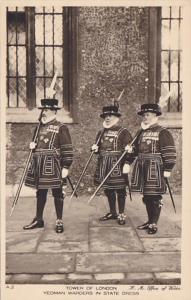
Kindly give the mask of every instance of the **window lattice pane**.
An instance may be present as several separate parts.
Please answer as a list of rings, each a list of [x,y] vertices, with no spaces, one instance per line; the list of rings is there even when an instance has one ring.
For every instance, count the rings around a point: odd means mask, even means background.
[[[18,78],[19,94],[19,107],[26,107],[26,78],[20,78],[19,80]]]
[[[179,72],[180,76],[179,74],[180,78],[179,79],[182,83],[182,52],[180,52],[180,63]]]
[[[45,44],[48,45],[52,45],[53,43],[53,16],[51,15],[45,15]]]
[[[35,40],[36,48],[36,85],[40,84],[40,87],[37,86],[37,90],[36,93],[37,97],[44,97],[46,93],[45,89],[50,86],[53,77],[56,70],[58,71],[58,76],[57,80],[61,83],[56,82],[56,88],[59,88],[59,93],[58,90],[56,96],[61,103],[63,103],[63,79],[58,77],[63,77],[63,14],[62,7],[58,7],[56,10],[54,7],[47,7],[44,9],[38,10],[38,15],[35,16],[35,22],[36,42]],[[38,76],[44,77],[43,82]],[[38,45],[43,45],[39,48]],[[58,11],[59,14],[54,12]],[[41,30],[38,29],[41,28]]]
[[[177,51],[172,51],[171,54],[171,58],[170,56],[171,61],[170,68],[171,81],[178,81],[178,55],[179,55]]]
[[[165,96],[171,90],[171,94],[163,111],[170,112],[180,112],[182,108],[182,67],[181,30],[181,7],[170,7],[168,8],[162,7],[161,34],[161,46],[162,50],[161,55],[161,96]]]
[[[43,13],[43,7],[39,6],[36,6],[35,9],[35,13]]]
[[[36,15],[35,18],[35,41],[37,45],[43,45],[43,19],[42,15]]]
[[[61,13],[61,15],[63,11],[63,7],[55,6],[54,9],[54,13]]]
[[[163,50],[171,48],[170,47],[170,39],[169,24],[169,20],[162,20],[162,36],[161,34],[162,38],[162,48]]]
[[[62,40],[63,32],[63,17],[61,15],[57,15],[55,19],[54,20],[54,44],[61,45],[63,44],[63,38]]]
[[[161,64],[162,62],[161,69],[161,77],[162,81],[168,81],[169,79],[169,70],[168,66],[169,64],[169,53],[167,51],[163,51],[161,55],[162,55]]]
[[[7,82],[8,92],[7,90],[8,98],[8,107],[26,107],[26,34],[25,30],[26,26],[25,21],[25,9],[21,7],[13,10],[10,6],[7,15],[7,48],[8,55],[7,60],[8,67],[7,70]]]
[[[16,76],[16,47],[12,46],[10,47],[8,47],[9,55],[8,54],[9,64],[9,71],[8,69],[9,74],[7,75],[12,76]]]
[[[26,42],[25,26],[25,23],[23,22],[18,22],[17,29],[17,43],[20,44],[24,45]]]
[[[45,13],[52,13],[53,11],[53,7],[50,7],[46,6],[45,9]]]
[[[18,48],[18,75],[21,76],[26,76],[26,47],[21,46],[19,47]]]
[[[45,50],[45,76],[52,76],[53,74],[53,48],[51,47],[46,47]]]
[[[36,105],[39,106],[40,106],[40,99],[43,99],[44,97],[44,79],[42,78],[36,78],[36,99],[37,97],[36,101]]]
[[[174,50],[178,50],[179,48],[179,33],[178,35],[179,29],[179,25],[178,20],[173,20],[171,21],[170,36],[170,49]]]
[[[43,65],[44,59],[44,54],[43,50],[44,51],[42,47],[36,47],[36,75],[39,76],[43,76],[44,72],[44,67],[43,69],[44,63]]]
[[[14,78],[10,78],[9,81],[9,87],[8,85],[9,91],[9,107],[17,107],[17,95],[16,86],[17,88],[16,79]]]
[[[171,8],[171,17],[174,18],[179,18],[179,7],[178,6],[174,6],[172,7]]]
[[[8,43],[9,45],[14,44],[16,44],[16,28],[15,23],[11,22],[8,22]]]
[[[63,76],[63,69],[60,65],[62,62],[63,64],[63,48],[61,47],[55,47],[54,50],[54,69],[59,70],[59,76]]]

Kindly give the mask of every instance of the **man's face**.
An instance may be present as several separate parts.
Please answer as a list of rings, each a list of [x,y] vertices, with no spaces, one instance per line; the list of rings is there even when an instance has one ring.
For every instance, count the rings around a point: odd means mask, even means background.
[[[55,115],[55,110],[53,110],[45,108],[44,110],[43,108],[42,117],[42,121],[45,122],[46,122],[46,120]]]
[[[156,117],[156,114],[151,112],[147,112],[143,114],[142,117],[143,123],[146,125],[150,124]]]
[[[106,124],[107,125],[111,125],[112,124],[114,120],[118,120],[119,118],[117,116],[111,115],[106,115],[104,119]]]

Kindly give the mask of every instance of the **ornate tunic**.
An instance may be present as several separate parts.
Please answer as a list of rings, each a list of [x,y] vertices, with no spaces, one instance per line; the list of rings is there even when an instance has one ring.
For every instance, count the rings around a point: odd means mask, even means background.
[[[99,185],[103,180],[116,162],[119,158],[123,152],[126,145],[131,142],[131,136],[127,129],[122,127],[118,125],[116,125],[108,129],[105,129],[102,137],[98,145],[99,146],[98,159],[96,171],[94,180],[96,185]],[[126,182],[126,176],[122,172],[123,165],[128,160],[128,154],[116,167],[108,178],[104,183],[103,188],[112,189],[120,189],[126,187],[127,183]],[[101,130],[97,136],[97,140],[101,133]]]
[[[147,129],[140,131],[137,139],[135,143],[135,150],[134,152],[137,157],[133,170],[132,174],[131,183],[132,191],[138,191],[144,194],[151,195],[158,195],[166,193],[166,187],[165,180],[163,175],[164,171],[171,171],[176,163],[176,152],[173,138],[171,134],[168,130],[163,127],[159,126],[158,124],[154,124]]]
[[[37,146],[34,151],[32,157],[30,165],[26,176],[25,185],[39,189],[55,188],[59,188],[63,185],[63,180],[61,176],[61,172],[62,168],[69,168],[72,163],[73,157],[73,153],[71,139],[68,129],[64,124],[55,119],[46,124],[42,124],[39,131],[37,142]]]

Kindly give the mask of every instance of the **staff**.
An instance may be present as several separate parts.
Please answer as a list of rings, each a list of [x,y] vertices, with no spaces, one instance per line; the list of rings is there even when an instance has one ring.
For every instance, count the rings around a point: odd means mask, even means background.
[[[31,149],[27,160],[26,165],[21,178],[16,194],[14,200],[12,204],[12,208],[11,211],[10,216],[12,216],[12,214],[18,201],[22,187],[23,183],[24,183],[28,168],[29,164],[30,163],[33,151],[33,149]],[[57,79],[58,72],[56,71],[51,83],[49,90],[48,88],[47,91],[48,97],[52,97],[50,96],[55,93],[54,86],[56,82],[56,77]],[[35,143],[37,139],[41,124],[42,115],[43,113],[43,109],[42,109],[40,114],[38,120],[39,121],[38,126],[36,130],[35,137],[34,135],[33,142]]]
[[[69,199],[69,204],[71,200],[72,199],[74,194],[75,194],[78,187],[82,179],[83,175],[84,175],[91,160],[94,153],[95,153],[95,149],[94,151],[92,151],[83,170],[74,189],[73,188],[73,193],[71,195]],[[96,145],[98,145],[104,132],[104,130],[103,130],[100,135],[96,143]]]
[[[168,188],[172,203],[175,213],[176,213],[176,209],[173,197],[170,186],[168,179],[169,178],[165,178],[166,184]]]
[[[11,211],[10,216],[12,216],[12,214],[18,201],[20,195],[21,189],[25,179],[29,164],[30,163],[33,151],[34,150],[30,150],[30,152],[27,160],[26,165],[21,178],[16,194],[14,200],[12,204],[12,208]],[[38,125],[33,141],[35,143],[37,139],[41,124],[41,120],[43,112],[43,109],[42,109],[38,119],[39,121]]]
[[[97,188],[94,193],[90,198],[88,201],[88,205],[91,202],[97,193],[103,185],[107,179],[116,167],[127,153],[129,151],[125,150],[117,161],[113,166],[106,176]],[[140,131],[134,138],[130,144],[129,146],[132,146],[135,141],[138,137],[140,133]]]

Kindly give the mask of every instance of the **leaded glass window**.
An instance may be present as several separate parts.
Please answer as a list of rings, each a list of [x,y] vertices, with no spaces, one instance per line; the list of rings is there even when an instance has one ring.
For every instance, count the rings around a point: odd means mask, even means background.
[[[63,8],[61,7],[53,8],[55,7],[39,7],[35,9],[35,55],[36,77],[36,93],[37,99],[42,99],[40,98],[46,97],[46,87],[49,87],[52,79],[56,70],[58,71],[58,75],[56,83],[56,89],[57,93],[56,96],[59,100],[61,106],[63,102],[63,76],[64,38],[64,33],[63,26],[64,22],[63,17]]]
[[[56,93],[55,97],[59,100],[59,105],[73,113],[73,99],[75,95],[74,91],[77,66],[77,44],[76,39],[77,35],[76,8],[55,6],[47,7],[38,6],[36,7],[7,7],[7,91],[8,99],[7,108],[34,108],[39,105],[40,99],[46,98],[46,88],[50,87],[52,79],[56,71],[58,75],[55,87]]]
[[[171,90],[170,98],[169,96],[167,105],[164,107],[164,111],[169,112],[182,112],[182,45],[181,38],[182,22],[182,18],[181,7],[174,7],[162,7],[161,22],[161,95],[163,96],[167,95]]]
[[[26,74],[26,20],[25,16],[24,9],[20,8],[8,8],[7,11],[7,81],[8,103],[8,107],[26,107],[26,79],[27,81]]]

